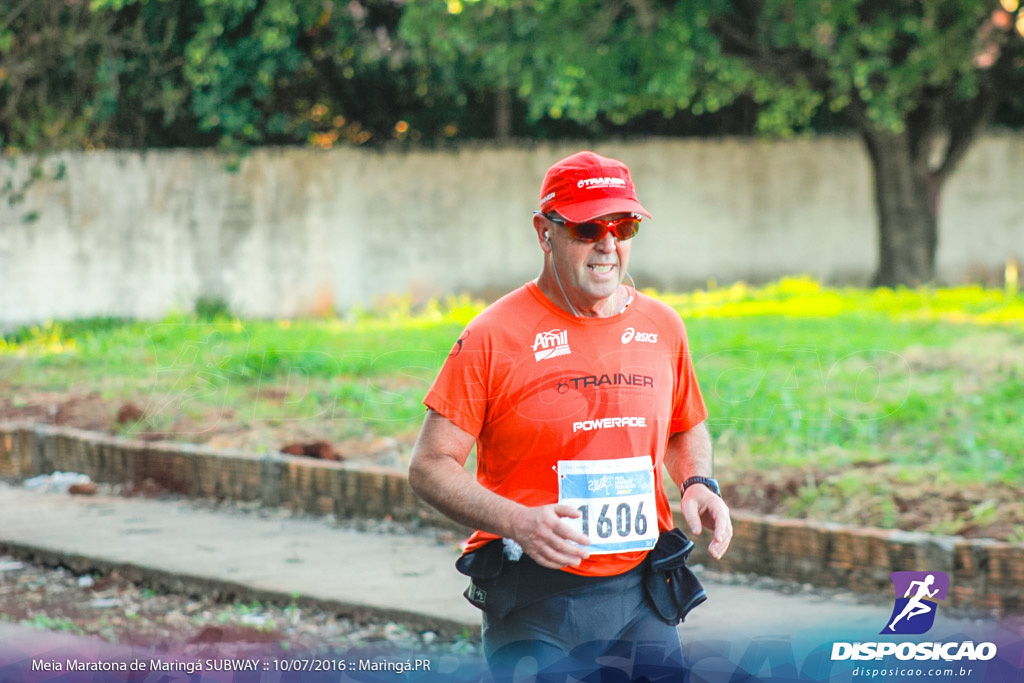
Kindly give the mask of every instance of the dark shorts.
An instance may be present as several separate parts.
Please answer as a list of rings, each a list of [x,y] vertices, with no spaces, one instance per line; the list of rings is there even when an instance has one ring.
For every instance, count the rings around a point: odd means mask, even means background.
[[[643,588],[641,572],[633,572],[550,597],[514,610],[501,619],[485,613],[483,617],[483,643],[485,655],[496,679],[524,680],[536,674],[539,681],[579,679],[595,671],[620,671],[627,677],[615,676],[614,680],[685,680],[685,670],[681,645],[676,627],[665,622],[651,608]]]

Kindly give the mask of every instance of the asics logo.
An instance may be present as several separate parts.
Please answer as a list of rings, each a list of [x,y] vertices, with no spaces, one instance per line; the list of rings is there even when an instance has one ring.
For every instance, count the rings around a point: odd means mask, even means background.
[[[634,340],[638,342],[649,343],[657,343],[658,339],[658,333],[642,332],[637,332],[633,327],[629,327],[624,332],[621,338],[621,344],[627,344]]]

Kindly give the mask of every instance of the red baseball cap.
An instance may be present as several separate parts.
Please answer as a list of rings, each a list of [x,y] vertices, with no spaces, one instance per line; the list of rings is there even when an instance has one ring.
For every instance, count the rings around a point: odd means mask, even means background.
[[[619,161],[601,156],[591,151],[581,151],[554,164],[546,173],[540,195],[540,209],[544,214],[555,211],[568,220],[574,222],[583,222],[603,215],[617,213],[637,213],[650,218],[650,213],[637,201],[635,188],[626,165]]]

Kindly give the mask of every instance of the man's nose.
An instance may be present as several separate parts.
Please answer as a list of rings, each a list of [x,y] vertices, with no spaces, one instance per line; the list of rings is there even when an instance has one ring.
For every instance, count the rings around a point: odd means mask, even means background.
[[[618,239],[615,236],[613,231],[608,231],[602,239],[595,243],[598,250],[603,253],[611,253],[615,250],[618,243]]]

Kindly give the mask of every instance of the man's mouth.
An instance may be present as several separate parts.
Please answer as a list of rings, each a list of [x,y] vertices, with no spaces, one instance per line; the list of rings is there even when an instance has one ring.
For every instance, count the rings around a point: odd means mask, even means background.
[[[588,267],[593,271],[598,274],[606,274],[612,271],[615,266],[612,264],[590,264]]]

